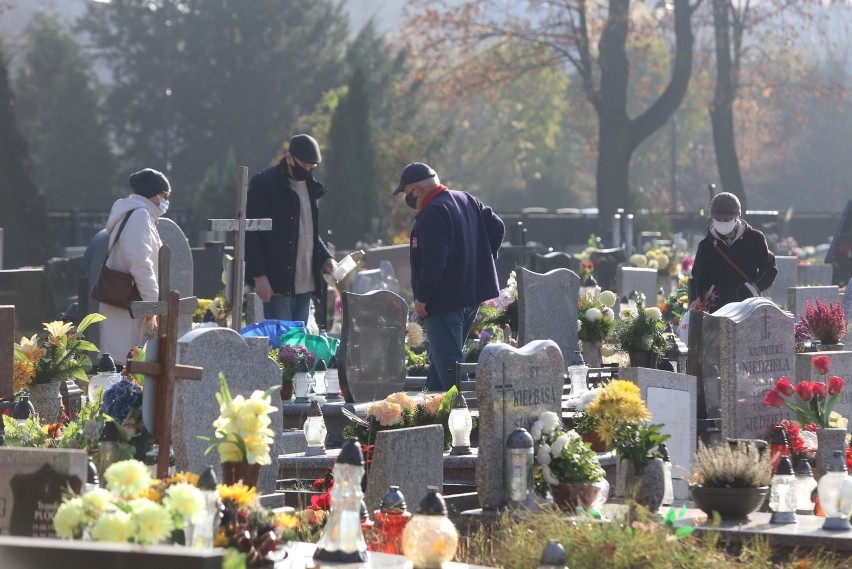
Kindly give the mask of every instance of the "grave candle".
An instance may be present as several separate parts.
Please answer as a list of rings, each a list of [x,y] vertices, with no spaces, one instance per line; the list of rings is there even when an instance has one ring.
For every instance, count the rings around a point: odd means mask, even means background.
[[[309,371],[304,360],[299,362],[294,378],[294,383],[295,403],[306,403],[309,387]]]
[[[588,391],[587,382],[587,376],[589,368],[585,363],[581,352],[575,350],[571,363],[568,367],[568,373],[571,384],[571,394],[572,398],[580,395]]]
[[[769,523],[778,524],[787,524],[796,523],[797,496],[796,491],[796,478],[793,472],[792,463],[786,455],[781,455],[771,482],[769,506],[773,512]]]
[[[335,401],[340,399],[340,386],[337,365],[337,361],[335,356],[332,356],[325,373],[326,393],[326,401]]]
[[[103,427],[98,444],[98,462],[97,469],[101,476],[100,482],[102,487],[106,485],[106,481],[103,475],[107,469],[114,461],[116,452],[120,442],[120,436],[115,423],[109,420]]]
[[[559,541],[555,539],[551,539],[549,544],[543,550],[538,569],[565,569],[567,560],[566,551]]]
[[[849,518],[852,513],[852,479],[848,475],[843,451],[835,450],[827,470],[820,479],[818,485],[818,492],[819,500],[825,515],[825,521],[821,529],[828,530],[847,530],[852,529],[849,522]]]
[[[517,428],[508,437],[506,443],[506,456],[505,460],[506,468],[505,476],[507,496],[510,507],[531,506],[533,489],[534,443],[531,435],[524,428]]]
[[[303,430],[307,443],[307,447],[305,452],[305,456],[325,455],[326,451],[324,444],[327,434],[327,429],[321,409],[317,401],[314,398],[311,402],[307,418],[304,424]]]
[[[392,485],[380,503],[380,508],[374,512],[376,531],[378,539],[375,550],[392,554],[402,554],[402,537],[405,526],[413,515],[408,511],[404,496],[400,491],[398,486]]]
[[[450,560],[455,554],[458,544],[458,534],[455,527],[447,516],[446,503],[436,487],[430,486],[426,495],[420,503],[418,511],[407,524],[403,533],[403,550],[406,557],[413,562],[415,569],[428,568],[440,568],[443,562]]]
[[[812,515],[814,511],[813,491],[817,488],[817,483],[813,476],[810,465],[807,460],[802,460],[796,468],[796,502],[797,514]]]
[[[465,399],[461,393],[458,393],[454,399],[452,409],[448,418],[448,424],[452,437],[452,455],[466,455],[471,454],[470,445],[470,437],[472,429],[472,417]]]
[[[326,365],[322,359],[318,358],[314,367],[313,373],[314,387],[314,392],[317,394],[325,395],[328,390],[326,378],[327,372]]]

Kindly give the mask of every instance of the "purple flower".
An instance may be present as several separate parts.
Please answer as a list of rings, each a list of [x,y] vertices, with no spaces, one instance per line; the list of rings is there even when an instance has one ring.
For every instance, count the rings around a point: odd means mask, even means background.
[[[109,387],[104,393],[103,402],[103,411],[120,423],[129,415],[133,408],[141,407],[142,403],[142,389],[135,383],[124,379]]]
[[[810,340],[809,332],[807,327],[803,321],[800,320],[794,324],[795,338],[795,343],[804,343]]]
[[[479,341],[485,343],[489,341],[492,335],[492,331],[489,329],[484,329],[480,332],[479,337]]]

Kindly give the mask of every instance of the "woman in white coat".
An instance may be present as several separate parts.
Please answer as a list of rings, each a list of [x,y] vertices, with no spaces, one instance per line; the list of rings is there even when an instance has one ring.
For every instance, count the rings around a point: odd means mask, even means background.
[[[157,219],[167,211],[171,189],[168,180],[161,172],[147,168],[130,175],[129,186],[133,193],[129,197],[120,199],[113,204],[106,226],[109,237],[109,246],[114,246],[107,260],[107,266],[112,269],[130,273],[134,279],[143,301],[158,301],[158,253],[162,243],[157,228]],[[107,319],[101,324],[100,345],[102,353],[109,353],[116,363],[124,364],[128,353],[134,346],[141,346],[156,334],[156,317],[148,317],[141,319],[132,319],[127,308],[101,304],[100,311]],[[116,237],[123,221],[128,214],[127,221],[117,241]]]

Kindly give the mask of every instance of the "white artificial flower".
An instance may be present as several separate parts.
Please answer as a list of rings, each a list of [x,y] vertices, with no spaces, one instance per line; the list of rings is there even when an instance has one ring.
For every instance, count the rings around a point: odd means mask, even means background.
[[[550,435],[561,423],[561,419],[557,414],[553,412],[547,411],[541,415],[540,419],[542,423],[542,433]]]
[[[581,437],[577,431],[573,429],[569,430],[565,435],[569,443],[575,441],[573,440],[581,439]]]
[[[603,315],[601,311],[597,308],[592,307],[587,310],[585,314],[585,319],[592,322],[600,319]]]
[[[558,437],[553,443],[551,447],[551,457],[556,458],[560,456],[566,445],[570,441],[567,435],[563,434]]]
[[[546,444],[542,444],[539,448],[536,454],[536,460],[540,465],[545,466],[549,465],[551,461],[550,451],[551,451],[550,447]]]
[[[534,440],[538,441],[542,435],[542,420],[536,420],[531,427],[530,433]]]
[[[604,318],[607,318],[612,320],[616,317],[612,308],[606,308],[603,310],[603,314]]]
[[[600,292],[599,299],[602,304],[607,307],[613,307],[617,300],[617,297],[615,293],[608,290]]]
[[[659,269],[659,265],[657,260],[656,259],[652,259],[647,262],[647,268],[655,269]]]
[[[586,408],[596,397],[601,388],[594,388],[596,389],[589,390],[585,392],[579,396],[579,403],[577,409],[584,412]]]
[[[578,319],[577,323],[578,327],[578,333],[582,328],[582,320]]]
[[[620,318],[632,318],[637,315],[637,311],[635,307],[624,307],[620,312]]]
[[[646,267],[648,264],[648,260],[646,256],[642,254],[636,253],[631,256],[629,260],[630,264],[636,267]]]
[[[542,474],[545,481],[547,483],[554,486],[560,483],[558,479],[552,473],[551,469],[547,465],[542,465]]]
[[[653,320],[658,321],[662,319],[662,314],[659,308],[655,307],[649,307],[645,309],[645,316],[649,319]]]

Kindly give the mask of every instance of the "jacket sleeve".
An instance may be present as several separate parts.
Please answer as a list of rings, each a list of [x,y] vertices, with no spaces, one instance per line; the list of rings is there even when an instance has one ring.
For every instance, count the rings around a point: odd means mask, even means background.
[[[420,251],[420,274],[416,276],[418,284],[417,300],[428,304],[435,294],[442,279],[448,263],[450,233],[451,229],[447,214],[444,210],[437,208],[431,208],[418,219],[418,247]]]
[[[694,293],[694,298],[690,298],[690,302],[693,300],[702,298],[706,293],[712,284],[710,272],[710,261],[709,254],[712,252],[710,246],[709,237],[705,237],[699,244],[697,250],[691,272],[692,278],[692,290]]]
[[[765,237],[762,233],[755,231],[754,260],[758,276],[755,284],[761,292],[767,289],[773,284],[778,272],[776,265],[775,256],[769,251]]]
[[[129,264],[129,270],[135,281],[143,301],[157,301],[159,292],[155,269],[159,254],[156,235],[156,227],[151,216],[144,208],[140,208],[129,217],[126,225],[117,246],[121,248],[121,254]]]
[[[497,260],[499,249],[502,244],[505,234],[505,225],[502,219],[495,213],[491,207],[480,202],[482,218],[485,224],[493,257]]]
[[[263,232],[251,231],[245,233],[245,278],[247,282],[253,283],[253,277],[266,275],[267,271],[264,263],[263,252]],[[270,217],[270,208],[267,191],[256,175],[250,181],[247,196],[246,215],[247,219]]]

